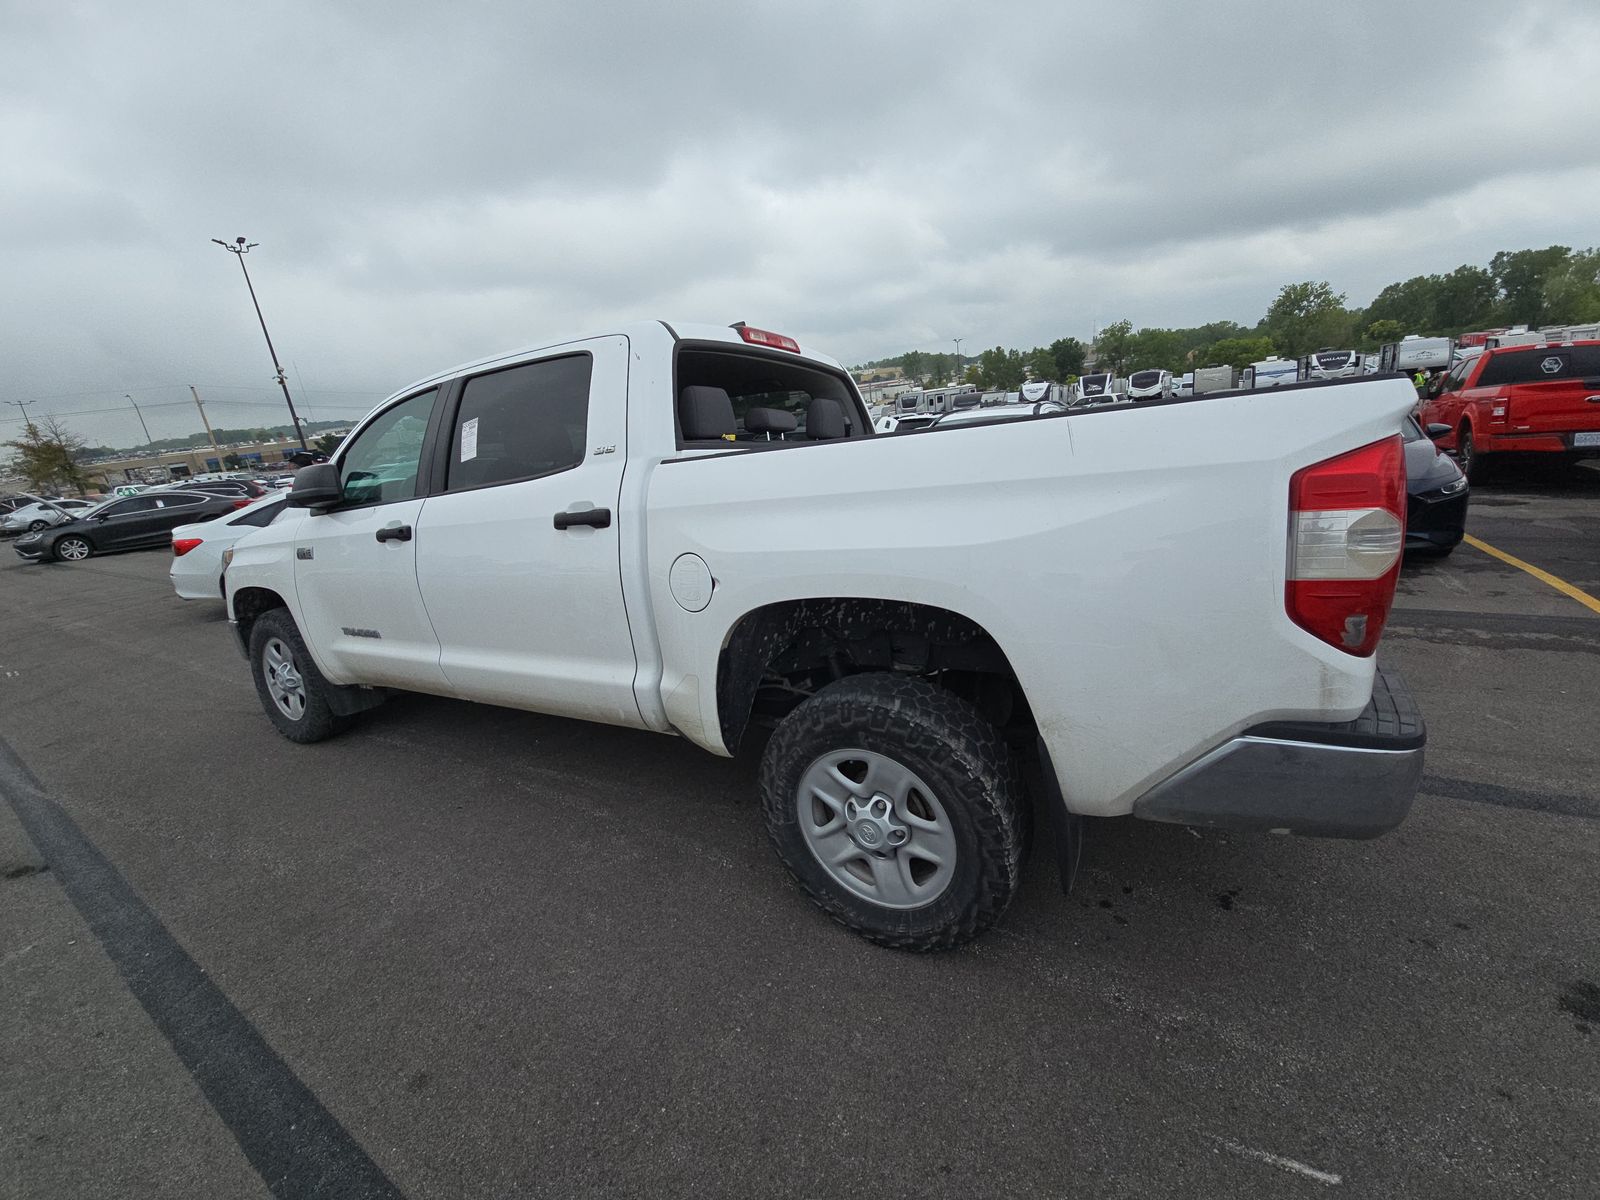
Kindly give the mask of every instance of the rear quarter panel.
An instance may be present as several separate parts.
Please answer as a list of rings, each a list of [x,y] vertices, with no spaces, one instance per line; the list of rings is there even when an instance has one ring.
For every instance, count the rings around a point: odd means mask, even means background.
[[[669,720],[688,737],[722,753],[715,687],[719,652],[740,617],[766,604],[809,597],[867,597],[927,603],[965,615],[986,629],[1005,651],[1028,697],[1071,807],[1088,815],[1124,814],[1147,787],[1246,726],[1271,719],[1339,720],[1354,717],[1369,699],[1375,662],[1345,655],[1294,626],[1284,609],[1289,478],[1299,468],[1395,433],[1416,399],[1409,382],[1388,378],[1083,413],[666,463],[653,472],[649,494],[648,573],[664,665],[661,690]],[[717,583],[703,612],[689,613],[673,600],[666,577],[676,556],[700,554]]]

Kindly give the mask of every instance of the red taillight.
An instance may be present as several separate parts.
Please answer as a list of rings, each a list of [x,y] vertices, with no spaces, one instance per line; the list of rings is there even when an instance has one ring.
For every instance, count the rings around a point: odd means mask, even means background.
[[[1405,511],[1405,476],[1403,444],[1397,435],[1303,469],[1291,478],[1286,610],[1295,623],[1323,641],[1353,655],[1367,657],[1375,651],[1391,606],[1403,554]]]
[[[232,501],[232,505],[235,510],[244,508],[252,503],[252,499],[248,497],[241,497]]]
[[[741,326],[737,329],[745,343],[797,353],[801,353],[799,344],[793,339],[783,335],[746,326]]]
[[[180,557],[203,543],[201,538],[174,538],[172,544],[173,552],[175,557]]]

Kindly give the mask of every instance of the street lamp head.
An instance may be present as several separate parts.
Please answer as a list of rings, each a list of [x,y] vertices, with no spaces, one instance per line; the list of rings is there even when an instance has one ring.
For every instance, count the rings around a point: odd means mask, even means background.
[[[236,237],[236,244],[241,245],[241,246],[245,244],[247,239],[243,236]]]

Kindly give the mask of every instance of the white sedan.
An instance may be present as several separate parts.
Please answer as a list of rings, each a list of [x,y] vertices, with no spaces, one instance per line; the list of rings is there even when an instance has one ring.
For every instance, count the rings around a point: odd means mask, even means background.
[[[268,525],[284,511],[287,497],[286,492],[261,498],[242,510],[212,520],[177,527],[172,534],[173,559],[169,575],[178,596],[185,599],[221,599],[222,554],[254,529]]]
[[[70,499],[40,501],[20,507],[0,519],[0,532],[8,535],[26,532],[35,532],[76,518],[88,510],[98,505],[99,501]]]

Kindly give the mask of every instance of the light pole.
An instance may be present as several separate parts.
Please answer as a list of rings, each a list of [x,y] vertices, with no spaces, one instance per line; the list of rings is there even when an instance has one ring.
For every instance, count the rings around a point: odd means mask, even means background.
[[[147,425],[144,420],[137,404],[130,395],[125,393],[125,398],[129,399],[139,419],[146,438],[147,447],[152,441]]]
[[[959,383],[962,379],[960,345],[964,338],[953,338],[955,349],[956,364],[955,381]]]
[[[269,351],[276,372],[275,377],[282,390],[291,415],[292,424],[297,438],[303,450],[309,449],[286,382],[286,377],[278,360],[247,270],[243,261],[244,255],[258,244],[249,242],[243,236],[236,238],[234,245],[215,239],[211,240],[236,256],[247,284]]]
[[[24,436],[28,436],[28,432],[33,426],[31,419],[27,413],[27,406],[32,403],[36,403],[38,401],[22,401],[12,400],[7,402],[20,408],[22,412],[22,417],[24,424]]]

